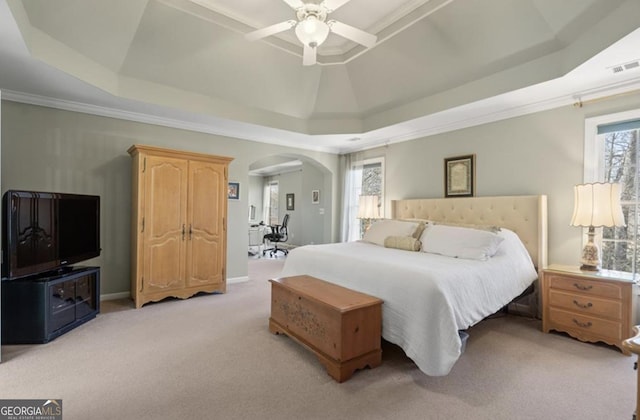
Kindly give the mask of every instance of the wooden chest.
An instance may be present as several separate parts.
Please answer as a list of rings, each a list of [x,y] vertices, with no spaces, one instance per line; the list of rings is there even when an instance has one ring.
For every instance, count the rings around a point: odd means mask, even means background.
[[[284,333],[313,351],[332,377],[338,382],[342,382],[350,378],[355,370],[368,366],[374,368],[381,364],[381,308],[382,300],[306,275],[271,279],[272,289],[271,314],[268,327],[273,334]]]

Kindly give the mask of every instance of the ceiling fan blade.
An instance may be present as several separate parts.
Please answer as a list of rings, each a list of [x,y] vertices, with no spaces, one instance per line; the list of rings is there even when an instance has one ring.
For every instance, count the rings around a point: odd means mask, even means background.
[[[304,6],[304,3],[300,0],[282,0],[286,3],[292,8],[295,10]]]
[[[349,25],[333,20],[328,22],[331,31],[343,37],[353,41],[370,48],[374,46],[377,40],[377,36],[371,34]]]
[[[254,41],[263,38],[288,30],[295,26],[297,22],[293,20],[289,20],[263,28],[245,34],[245,39],[250,41]]]
[[[323,0],[323,4],[326,8],[332,12],[333,11],[334,11],[340,7],[345,4],[351,0]]]
[[[303,64],[304,66],[308,66],[316,64],[316,48],[305,44],[304,46],[303,53]]]

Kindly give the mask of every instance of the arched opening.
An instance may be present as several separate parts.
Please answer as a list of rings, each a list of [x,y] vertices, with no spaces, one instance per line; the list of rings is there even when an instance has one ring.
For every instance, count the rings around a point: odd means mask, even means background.
[[[281,222],[285,215],[289,215],[288,229],[289,235],[285,247],[290,248],[298,246],[331,242],[333,201],[333,173],[322,164],[306,156],[293,154],[279,154],[262,158],[249,165],[248,204],[249,227],[262,223],[266,225]],[[258,237],[252,239],[250,234],[249,249],[259,241]]]

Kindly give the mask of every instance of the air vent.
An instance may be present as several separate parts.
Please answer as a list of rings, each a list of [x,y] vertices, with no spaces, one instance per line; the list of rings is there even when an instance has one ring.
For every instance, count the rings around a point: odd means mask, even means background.
[[[625,63],[624,63],[610,67],[610,68],[614,74],[621,73],[621,72],[631,70],[640,67],[640,60],[637,60]]]

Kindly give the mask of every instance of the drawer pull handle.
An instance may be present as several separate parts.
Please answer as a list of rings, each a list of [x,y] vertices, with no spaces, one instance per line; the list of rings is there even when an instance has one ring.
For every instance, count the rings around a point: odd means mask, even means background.
[[[590,321],[585,323],[583,323],[575,319],[573,319],[573,322],[578,326],[582,328],[588,328],[592,326],[592,324]]]
[[[574,285],[577,289],[585,291],[588,290],[592,289],[593,286],[591,285],[584,286],[580,284],[576,283],[574,283]]]
[[[574,305],[575,305],[579,307],[585,309],[591,308],[594,305],[590,302],[589,302],[586,304],[582,304],[577,301],[578,300],[573,300]]]

